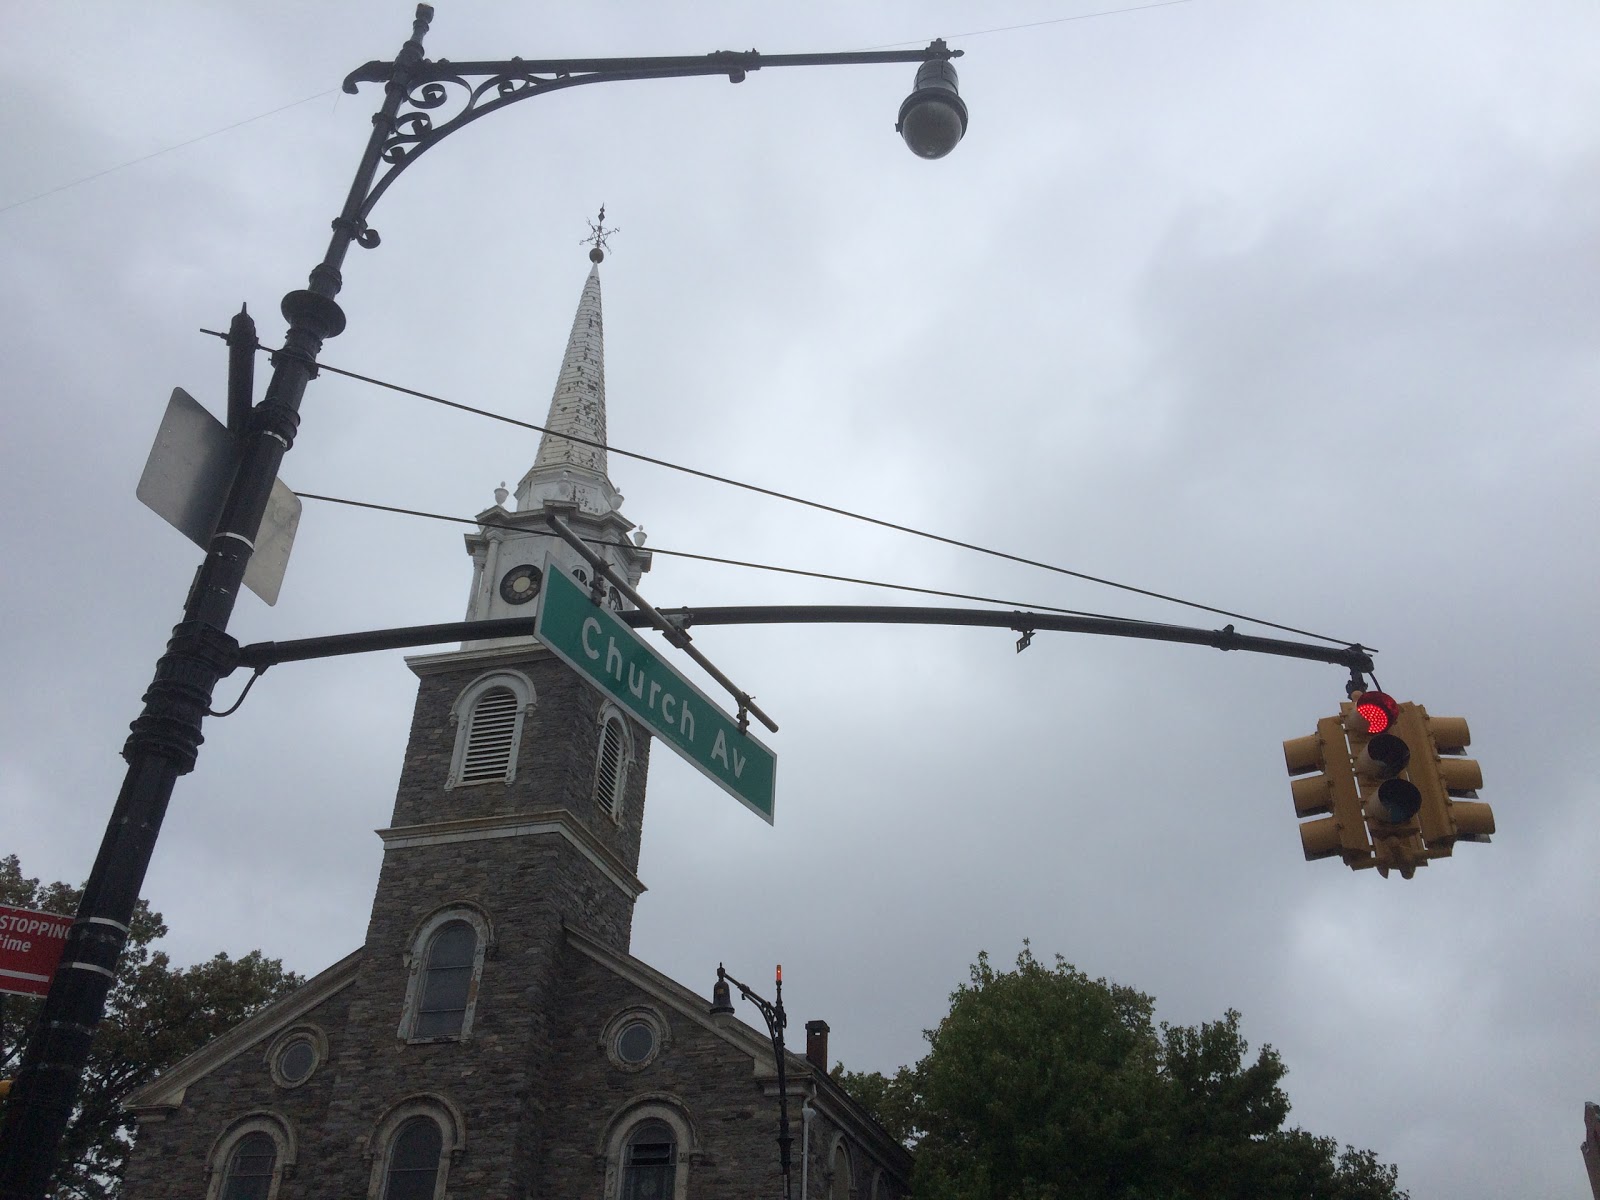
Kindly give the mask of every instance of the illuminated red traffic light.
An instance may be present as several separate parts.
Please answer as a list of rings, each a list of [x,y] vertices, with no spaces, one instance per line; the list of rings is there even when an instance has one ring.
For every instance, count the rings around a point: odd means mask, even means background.
[[[1359,694],[1355,699],[1355,711],[1366,724],[1367,735],[1375,735],[1385,733],[1399,716],[1399,704],[1388,694],[1376,691],[1368,691]]]

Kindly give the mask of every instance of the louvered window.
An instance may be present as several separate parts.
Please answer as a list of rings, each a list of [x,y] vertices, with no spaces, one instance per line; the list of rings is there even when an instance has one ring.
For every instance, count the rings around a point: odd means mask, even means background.
[[[496,687],[485,692],[473,707],[458,783],[470,783],[505,779],[511,766],[515,745],[519,708],[516,696],[508,688]]]
[[[595,784],[595,800],[600,811],[616,818],[621,798],[625,765],[625,732],[620,719],[613,715],[608,717],[602,726]]]

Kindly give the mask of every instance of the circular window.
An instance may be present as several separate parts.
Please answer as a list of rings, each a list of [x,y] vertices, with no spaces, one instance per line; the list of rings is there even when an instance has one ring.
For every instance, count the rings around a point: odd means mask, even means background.
[[[627,1072],[638,1072],[646,1069],[670,1046],[672,1039],[669,1023],[655,1007],[635,1006],[614,1013],[602,1028],[596,1046],[607,1058],[613,1066]]]
[[[301,1025],[282,1034],[270,1048],[266,1056],[266,1061],[274,1082],[283,1088],[295,1088],[306,1082],[327,1057],[327,1044],[325,1035],[313,1026]]]
[[[618,1057],[625,1063],[631,1065],[642,1065],[652,1058],[656,1048],[656,1034],[652,1025],[642,1020],[636,1020],[625,1025],[618,1035],[616,1044]]]
[[[278,1071],[287,1083],[296,1084],[303,1082],[310,1075],[316,1064],[316,1055],[314,1047],[308,1039],[297,1039],[282,1050],[278,1059]]]

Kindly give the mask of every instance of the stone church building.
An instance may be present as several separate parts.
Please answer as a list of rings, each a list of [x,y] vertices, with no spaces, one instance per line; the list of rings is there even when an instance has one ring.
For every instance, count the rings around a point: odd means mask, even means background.
[[[406,660],[419,679],[416,706],[364,945],[165,1073],[126,1101],[139,1126],[124,1191],[131,1200],[410,1200],[452,1197],[492,1200],[748,1200],[785,1194],[778,1166],[777,1068],[767,1032],[711,1010],[711,997],[673,981],[629,953],[651,739],[645,730],[531,638],[475,643]],[[468,620],[533,615],[546,563],[586,580],[586,565],[566,544],[546,535],[545,512],[556,512],[634,584],[651,562],[607,474],[606,434],[599,253],[580,300],[536,458],[511,498],[503,486],[466,540],[473,564]],[[785,1056],[793,1140],[792,1194],[803,1200],[896,1200],[907,1195],[911,1156],[826,1077],[826,1024],[807,1024],[807,1054]]]

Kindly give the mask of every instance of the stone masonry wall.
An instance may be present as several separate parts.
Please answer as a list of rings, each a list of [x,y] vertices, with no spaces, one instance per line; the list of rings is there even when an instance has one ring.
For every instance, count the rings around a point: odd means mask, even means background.
[[[599,743],[598,717],[604,701],[598,692],[540,646],[521,646],[486,660],[478,656],[458,668],[428,669],[420,684],[392,822],[396,827],[441,821],[564,808],[576,814],[632,872],[637,869],[650,745],[649,733],[629,719],[633,753],[618,820],[598,812],[592,794]],[[512,783],[481,783],[446,790],[457,734],[450,712],[462,692],[480,677],[498,669],[516,670],[528,678],[536,691],[535,709],[525,720]]]
[[[758,1079],[752,1055],[570,947],[563,956],[561,1000],[553,1017],[549,1073],[543,1085],[551,1094],[533,1194],[549,1200],[599,1200],[607,1178],[606,1148],[617,1126],[630,1124],[629,1111],[645,1101],[680,1104],[697,1137],[697,1148],[679,1147],[680,1157],[688,1156],[688,1192],[696,1200],[740,1200],[781,1194],[776,1135],[778,1107],[771,1079]],[[608,1053],[602,1036],[616,1016],[636,1007],[658,1014],[669,1030],[667,1042],[649,1066],[635,1070],[618,1065]],[[790,1057],[789,1068],[793,1192],[799,1197],[801,1168],[801,1095],[812,1074],[805,1061]],[[813,1121],[810,1196],[827,1197],[827,1152],[839,1130],[820,1115]],[[870,1189],[879,1165],[862,1145],[850,1141],[854,1197],[873,1200]],[[898,1177],[888,1180],[887,1196],[904,1196]]]
[[[544,1124],[550,1013],[561,1001],[555,977],[564,921],[577,924],[605,943],[625,950],[631,926],[632,900],[565,840],[553,833],[387,848],[369,924],[363,968],[351,990],[346,1055],[327,1118],[327,1143],[336,1153],[321,1170],[331,1194],[363,1195],[370,1168],[358,1150],[394,1105],[423,1092],[444,1096],[463,1113],[466,1149],[450,1170],[449,1193],[462,1196],[524,1196],[535,1145],[532,1134]],[[631,870],[637,865],[648,740],[636,730],[640,760],[631,773],[619,823],[597,813],[591,795],[601,699],[565,667],[539,648],[521,647],[486,662],[480,655],[456,669],[424,673],[395,806],[394,826],[565,809],[587,825]],[[468,1040],[409,1044],[399,1037],[411,954],[419,927],[439,909],[468,905],[487,915],[493,929]],[[509,665],[531,678],[537,705],[525,721],[513,783],[445,789],[456,733],[448,714],[460,693],[482,674]]]
[[[274,1112],[291,1122],[300,1144],[299,1168],[283,1180],[278,1200],[307,1200],[324,1196],[314,1164],[325,1160],[331,1152],[325,1143],[324,1123],[347,1044],[344,1039],[349,993],[342,991],[294,1022],[294,1026],[315,1025],[328,1038],[328,1057],[302,1085],[287,1089],[273,1082],[265,1055],[277,1035],[266,1036],[187,1089],[182,1106],[164,1120],[142,1120],[136,1134],[136,1152],[131,1156],[123,1193],[127,1200],[203,1200],[208,1191],[207,1159],[215,1142],[235,1121],[256,1113]]]
[[[607,1173],[603,1150],[615,1121],[643,1097],[670,1096],[680,1101],[699,1138],[699,1151],[690,1157],[689,1192],[696,1200],[748,1200],[755,1196],[781,1194],[774,1137],[776,1108],[766,1104],[749,1055],[730,1047],[721,1037],[686,1019],[585,956],[569,949],[564,958],[562,1001],[554,1017],[547,1089],[552,1095],[539,1163],[535,1194],[553,1200],[600,1198]],[[616,1014],[635,1005],[649,1008],[666,1022],[670,1041],[647,1068],[632,1071],[614,1064],[601,1040],[605,1026]]]

